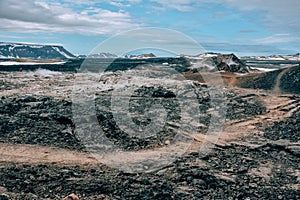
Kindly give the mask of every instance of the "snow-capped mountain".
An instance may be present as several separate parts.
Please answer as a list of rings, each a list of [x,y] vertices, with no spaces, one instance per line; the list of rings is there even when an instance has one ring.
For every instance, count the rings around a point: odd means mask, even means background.
[[[15,58],[36,59],[66,59],[75,58],[75,56],[66,50],[63,46],[55,45],[44,45],[38,44],[16,43],[12,43],[0,42],[0,58]]]

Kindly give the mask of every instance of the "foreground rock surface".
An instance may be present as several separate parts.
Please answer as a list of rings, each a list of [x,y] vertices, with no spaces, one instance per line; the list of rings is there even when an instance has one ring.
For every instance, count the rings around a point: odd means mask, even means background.
[[[203,115],[202,121],[195,125],[198,131],[193,137],[193,142],[185,153],[172,163],[158,170],[148,173],[127,173],[102,164],[100,160],[96,160],[89,154],[81,140],[77,138],[72,113],[72,90],[74,74],[70,73],[42,74],[1,73],[1,79],[4,83],[1,87],[0,114],[0,140],[4,150],[0,152],[0,199],[61,199],[73,193],[77,195],[79,199],[300,199],[299,139],[300,99],[299,95],[277,94],[260,91],[231,88],[226,90],[227,114],[223,132],[213,148],[206,156],[199,157],[199,148],[208,126],[207,122],[211,116],[217,114],[208,103],[210,97],[203,84],[195,85],[200,91],[199,106]],[[100,92],[95,96],[96,113],[101,126],[106,132],[107,137],[123,148],[133,151],[146,148],[159,148],[172,142],[172,130],[176,131],[178,110],[176,106],[176,102],[173,94],[161,88],[145,87],[139,91],[131,101],[131,112],[136,114],[136,123],[147,123],[147,117],[141,108],[147,107],[152,102],[139,97],[155,93],[157,97],[169,111],[169,121],[160,137],[142,140],[130,137],[120,130],[113,119],[110,106],[111,90],[107,89]],[[50,159],[53,152],[64,155],[75,156],[62,162],[58,159]],[[43,156],[40,162],[30,159],[39,156]],[[25,154],[33,151],[44,151],[35,154]],[[106,78],[107,83],[111,80]]]

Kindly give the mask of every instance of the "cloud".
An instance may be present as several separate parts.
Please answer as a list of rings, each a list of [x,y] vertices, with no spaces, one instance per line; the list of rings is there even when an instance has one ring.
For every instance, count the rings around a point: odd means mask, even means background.
[[[121,8],[124,7],[129,7],[134,4],[137,4],[141,2],[141,0],[102,0],[100,3],[104,3]],[[63,3],[68,4],[72,4],[89,6],[93,6],[99,3],[100,2],[97,0],[75,0],[77,1],[71,0],[62,0]]]
[[[174,0],[171,2],[167,0],[151,0],[151,2],[155,2],[161,5],[165,8],[169,8],[174,9],[181,12],[187,12],[192,11],[198,6],[194,6],[200,3],[206,2],[206,0],[205,1],[187,0]]]
[[[95,4],[98,2],[95,0],[75,0],[77,1],[71,0],[64,0],[61,2],[66,3],[70,3],[80,5],[90,5],[90,6]]]
[[[268,37],[257,39],[255,41],[256,43],[267,44],[284,43],[296,42],[300,42],[300,37],[296,36],[292,36],[291,34],[275,34],[273,35]]]
[[[89,35],[101,35],[110,34],[139,27],[140,25],[134,22],[129,13],[122,11],[114,12],[109,10],[98,8],[94,9],[92,8],[81,11],[82,12],[76,11],[69,7],[63,7],[62,4],[54,3],[53,4],[45,2],[31,1],[5,0],[7,1],[0,1],[0,27],[2,31],[29,32],[49,32],[72,33],[77,33]],[[92,1],[84,0],[79,1],[84,4],[92,3]]]
[[[108,3],[110,3],[110,4],[121,8],[124,7],[129,7],[134,4],[137,4],[141,2],[141,0],[109,0]]]
[[[260,12],[261,18],[257,19],[253,18],[261,23],[267,28],[273,31],[280,32],[284,29],[286,31],[299,33],[300,29],[300,13],[299,15],[300,1],[298,0],[263,0],[265,1],[257,0],[249,0],[245,1],[235,0],[226,0],[222,1],[218,1],[227,7],[236,9],[242,11],[251,15],[256,11]]]
[[[199,12],[199,8],[207,8],[208,5],[222,5],[227,8],[233,9],[238,11],[247,18],[259,23],[260,24],[273,31],[279,32],[284,29],[287,31],[300,33],[300,13],[299,15],[300,1],[298,0],[258,0],[249,0],[245,1],[237,0],[173,0],[171,4],[169,0],[150,0],[159,4],[164,8],[174,9],[183,12]]]

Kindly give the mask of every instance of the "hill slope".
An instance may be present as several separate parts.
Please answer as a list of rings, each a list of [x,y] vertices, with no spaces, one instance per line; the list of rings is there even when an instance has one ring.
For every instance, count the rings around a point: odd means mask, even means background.
[[[300,70],[300,66],[291,66],[291,67],[263,73],[256,73],[250,74],[247,76],[242,76],[235,78],[237,79],[235,85],[239,87],[246,88],[258,89],[271,90],[276,93],[285,93],[300,94],[300,82],[299,78]]]

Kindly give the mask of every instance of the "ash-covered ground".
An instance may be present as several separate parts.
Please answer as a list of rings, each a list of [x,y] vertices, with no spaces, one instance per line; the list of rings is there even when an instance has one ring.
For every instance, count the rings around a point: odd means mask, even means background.
[[[123,105],[121,96],[124,84],[136,81],[134,76],[122,80],[122,72],[108,72],[100,77],[91,73],[85,74],[85,79],[79,78],[77,73],[55,72],[44,70],[38,70],[34,72],[1,72],[0,129],[0,199],[60,199],[74,192],[81,199],[300,199],[300,152],[299,133],[300,111],[300,96],[279,91],[272,91],[253,89],[243,89],[235,87],[221,87],[227,112],[211,104],[212,96],[211,89],[218,89],[196,81],[183,80],[174,87],[169,80],[149,82],[131,92],[127,109],[132,115],[132,124],[145,127],[153,122],[163,125],[156,134],[141,138],[127,133],[117,121],[118,117],[126,117],[123,107],[115,109],[112,105]],[[103,135],[114,145],[124,151],[132,152],[134,156],[127,158],[129,163],[139,159],[136,152],[150,153],[158,149],[171,147],[176,142],[174,138],[177,134],[188,135],[190,142],[184,152],[171,162],[154,170],[121,171],[127,167],[117,168],[89,153],[99,151],[99,144]],[[223,114],[226,118],[217,139],[212,141],[212,149],[205,156],[198,154],[206,139],[212,119],[217,119]],[[96,121],[104,135],[91,132],[90,126],[92,118],[88,107],[79,106],[84,95],[92,99],[92,104]],[[159,116],[151,106],[160,104],[158,108],[166,111]],[[186,109],[188,114],[193,114],[193,110],[198,109],[199,113],[192,118],[181,111]],[[85,89],[79,93],[74,92],[74,85]],[[190,94],[188,90],[193,90],[196,98]],[[184,123],[190,127],[181,129]],[[185,108],[180,102],[185,99]],[[90,80],[98,84],[90,85]],[[76,116],[78,109],[82,115]],[[92,87],[92,93],[86,92]],[[114,94],[116,88],[121,90]],[[178,146],[178,152],[183,152]],[[195,118],[200,120],[193,123]],[[164,114],[165,118],[160,117]]]

